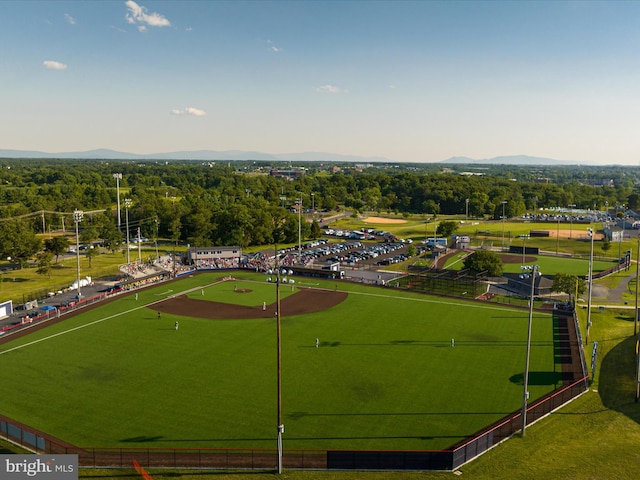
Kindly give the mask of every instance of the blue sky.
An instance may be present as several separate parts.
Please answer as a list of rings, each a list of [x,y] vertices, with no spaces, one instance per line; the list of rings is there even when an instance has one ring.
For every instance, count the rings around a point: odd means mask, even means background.
[[[484,1],[147,1],[15,1],[0,0],[0,148],[60,152],[105,148],[142,154],[184,150],[243,150],[277,153],[317,151],[423,162],[440,161],[456,155],[477,158],[520,154],[602,164],[640,165],[640,2]]]

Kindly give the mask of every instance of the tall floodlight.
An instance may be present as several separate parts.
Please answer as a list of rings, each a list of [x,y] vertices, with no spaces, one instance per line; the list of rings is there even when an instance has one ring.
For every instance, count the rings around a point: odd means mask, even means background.
[[[618,271],[620,268],[621,251],[621,247],[623,240],[624,242],[624,235],[626,216],[625,206],[624,204],[622,205],[623,211],[621,231],[621,236],[619,240],[618,247]]]
[[[283,441],[282,436],[284,432],[284,425],[282,422],[282,399],[281,376],[281,320],[280,275],[280,270],[277,241],[278,232],[279,225],[277,225],[274,234],[275,239],[274,246],[274,262],[276,273],[276,333],[277,355],[277,471],[280,475],[283,470]]]
[[[589,342],[589,335],[591,324],[591,302],[592,294],[593,272],[593,253],[594,239],[595,233],[592,228],[588,228],[587,230],[590,237],[590,255],[589,262],[588,285],[588,295],[587,316],[586,333],[585,340],[587,346]]]
[[[502,248],[504,251],[505,241],[504,243],[505,227],[505,217],[506,219],[505,212],[505,206],[507,203],[506,199],[501,202],[502,206]]]
[[[634,335],[638,334],[638,301],[639,287],[638,283],[639,279],[640,250],[640,236],[639,234],[637,241],[636,269],[636,274],[635,297],[635,302],[634,325]]]
[[[638,334],[638,293],[640,254],[640,234],[638,237],[638,243],[636,259],[636,284],[635,299],[634,322],[634,335],[638,335],[636,339],[635,353],[636,355],[636,385],[635,402],[637,403],[640,397],[640,334]]]
[[[556,255],[558,255],[559,245],[559,236],[560,216],[558,215],[556,215],[557,220],[557,224],[556,243]]]
[[[521,235],[521,237],[523,240],[522,262],[522,265],[526,264],[525,263],[526,243],[526,240],[530,238],[530,235],[526,234]]]
[[[120,202],[120,195],[119,191],[120,181],[122,178],[122,173],[115,173],[111,176],[116,180],[117,198],[117,222],[118,230],[120,233],[121,229],[121,223]]]
[[[179,232],[175,231],[174,233],[173,231],[174,240],[172,260],[173,268],[173,278],[177,277],[176,276],[177,271],[176,262],[176,251],[178,239]],[[175,206],[176,198],[177,197],[173,196],[171,198],[172,202],[174,217],[176,216],[176,208]]]
[[[465,201],[465,221],[468,221],[469,211],[469,203],[470,199],[468,198],[466,198]]]
[[[155,246],[156,256],[156,260],[159,260],[158,243],[159,224],[159,220],[157,216],[156,215],[154,219],[155,225]]]
[[[538,264],[533,266],[521,266],[523,272],[531,272],[523,274],[526,276],[530,276],[531,280],[530,303],[529,307],[528,328],[526,348],[526,354],[525,367],[523,381],[524,386],[523,391],[522,414],[522,435],[524,438],[526,427],[527,405],[529,396],[528,387],[528,383],[530,360],[531,336],[533,311],[535,288],[535,283],[536,277],[541,275]]]
[[[299,219],[298,226],[298,262],[302,264],[302,259],[301,236],[301,213],[303,207],[301,193],[300,196],[297,200],[298,214],[298,221]]]
[[[126,256],[127,260],[127,263],[130,263],[130,244],[129,221],[129,208],[130,208],[132,204],[132,200],[128,198],[125,198],[124,203],[125,203],[126,217],[126,248],[127,252]]]
[[[77,295],[78,301],[81,297],[80,274],[79,238],[79,224],[83,219],[83,211],[81,210],[75,209],[73,213],[73,219],[75,224],[76,242],[77,271]]]
[[[569,204],[568,206],[570,209],[570,235],[569,237],[571,240],[572,236],[572,230],[573,212],[573,208],[577,205],[573,204]]]

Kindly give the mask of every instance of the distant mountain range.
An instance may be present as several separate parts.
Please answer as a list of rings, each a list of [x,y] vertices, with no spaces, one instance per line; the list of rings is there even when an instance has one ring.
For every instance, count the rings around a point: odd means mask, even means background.
[[[507,165],[577,165],[585,162],[569,161],[563,161],[549,158],[528,156],[526,155],[514,155],[512,156],[500,156],[487,159],[475,159],[467,157],[452,157],[440,163],[459,164],[483,164],[498,165],[502,164]]]
[[[385,162],[392,163],[393,160],[381,157],[367,157],[319,152],[310,152],[283,154],[273,154],[251,151],[230,150],[224,151],[204,150],[171,152],[148,154],[138,154],[105,149],[100,149],[78,152],[63,152],[53,153],[34,151],[0,149],[0,158],[22,158],[45,159],[50,158],[65,159],[144,160],[183,160],[216,161],[250,160],[263,161],[316,161],[339,162]]]
[[[105,149],[100,149],[78,152],[62,152],[54,153],[35,151],[0,149],[0,158],[65,159],[134,160],[164,160],[229,161],[240,160],[271,161],[313,161],[367,163],[400,163],[384,157],[368,157],[320,152],[309,152],[282,154],[273,154],[251,151],[230,150],[222,151],[208,150],[182,151],[148,154],[138,154]],[[530,165],[573,165],[581,162],[563,161],[547,158],[522,155],[502,156],[485,159],[475,159],[467,157],[452,157],[437,163],[453,164]]]

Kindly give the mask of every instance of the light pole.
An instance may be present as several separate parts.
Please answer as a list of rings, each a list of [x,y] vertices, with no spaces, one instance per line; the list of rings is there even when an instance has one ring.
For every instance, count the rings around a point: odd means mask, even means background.
[[[577,205],[573,204],[569,204],[568,206],[570,209],[570,235],[569,237],[571,240],[572,236],[572,228],[573,212],[573,208]]]
[[[590,237],[590,257],[589,262],[588,285],[588,295],[587,316],[586,333],[585,340],[587,346],[589,342],[589,335],[591,323],[591,300],[592,296],[593,268],[593,253],[594,239],[595,233],[592,228],[588,228],[587,230]]]
[[[132,204],[132,200],[126,197],[124,201],[126,213],[126,248],[127,252],[126,256],[127,260],[127,264],[131,263],[130,262],[130,244],[129,221],[129,208],[130,208]]]
[[[173,271],[173,278],[175,278],[177,273],[176,266],[176,250],[178,239],[178,233],[179,232],[175,231],[173,232],[174,238],[173,253],[172,257]],[[177,197],[173,196],[171,198],[173,207],[174,217],[176,216],[175,207],[176,198]]]
[[[121,229],[121,225],[120,204],[119,183],[122,178],[122,173],[116,173],[112,174],[113,178],[116,180],[117,194],[117,220],[118,230],[120,233]]]
[[[504,250],[504,243],[505,225],[505,206],[507,203],[506,199],[501,202],[502,206],[502,250]]]
[[[156,215],[154,219],[155,225],[155,244],[156,256],[156,260],[159,260],[158,243],[159,224],[159,220],[157,216]]]
[[[280,270],[277,243],[277,237],[274,243],[274,261],[276,269],[276,332],[277,354],[277,470],[278,474],[282,474],[283,468],[283,443],[282,436],[284,432],[284,425],[282,422],[282,397],[281,374],[281,309],[280,286]],[[280,233],[276,230],[275,234],[276,236]]]
[[[468,221],[469,209],[469,198],[466,198],[465,201],[465,221]]]
[[[618,270],[620,269],[621,249],[621,245],[624,240],[624,230],[626,217],[625,206],[624,204],[622,205],[623,209],[623,216],[621,217],[622,221],[621,233],[621,237],[619,241],[618,256]]]
[[[530,235],[526,234],[521,235],[521,236],[523,240],[522,262],[522,265],[526,264],[525,263],[526,243],[526,240],[530,238]]]
[[[302,195],[300,192],[300,196],[297,200],[298,214],[298,221],[299,219],[298,226],[298,263],[302,263],[302,259],[301,238],[301,214],[303,205],[302,202]]]
[[[556,243],[556,255],[558,255],[559,245],[559,232],[560,220],[560,216],[558,215],[556,215],[557,220],[557,224]]]
[[[635,303],[634,324],[634,335],[638,334],[638,299],[639,287],[638,283],[639,279],[640,250],[640,234],[637,239],[637,243],[638,243],[637,247],[636,262],[636,274],[635,297]]]
[[[73,217],[75,225],[76,241],[76,246],[77,268],[77,298],[79,301],[81,297],[80,276],[80,267],[79,244],[79,224],[83,219],[83,211],[81,210],[75,209],[73,213]]]
[[[535,278],[540,275],[538,264],[531,266],[522,266],[522,271],[531,271],[531,285],[530,300],[528,322],[528,328],[526,348],[526,356],[523,382],[524,386],[523,391],[522,416],[522,437],[524,437],[526,428],[527,403],[529,398],[528,385],[528,381],[530,361],[531,334],[532,328],[533,309],[535,289]]]

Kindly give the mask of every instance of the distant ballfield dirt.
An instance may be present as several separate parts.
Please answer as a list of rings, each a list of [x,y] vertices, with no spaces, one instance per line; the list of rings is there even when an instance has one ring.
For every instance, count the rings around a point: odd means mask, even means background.
[[[402,219],[393,219],[381,217],[371,216],[373,217],[368,217],[362,220],[366,223],[389,224],[402,224],[407,222],[406,220]]]

